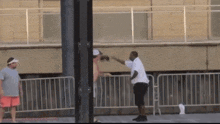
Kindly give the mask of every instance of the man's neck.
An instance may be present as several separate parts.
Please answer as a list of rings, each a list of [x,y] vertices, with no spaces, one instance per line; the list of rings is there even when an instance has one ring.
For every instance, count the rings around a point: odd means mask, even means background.
[[[15,68],[8,66],[8,68],[12,69],[16,69]]]
[[[139,57],[137,57],[132,60],[130,61],[133,61]]]

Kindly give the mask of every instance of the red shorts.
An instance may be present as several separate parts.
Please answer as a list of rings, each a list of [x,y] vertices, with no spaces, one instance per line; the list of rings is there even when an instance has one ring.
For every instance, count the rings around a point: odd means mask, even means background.
[[[0,99],[0,107],[4,108],[7,107],[12,107],[20,105],[20,100],[19,96],[16,97],[4,96]]]

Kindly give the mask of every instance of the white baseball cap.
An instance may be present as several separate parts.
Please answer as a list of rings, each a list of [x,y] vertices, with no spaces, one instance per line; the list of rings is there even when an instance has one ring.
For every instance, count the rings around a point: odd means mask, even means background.
[[[93,55],[95,56],[103,54],[97,49],[93,49]]]

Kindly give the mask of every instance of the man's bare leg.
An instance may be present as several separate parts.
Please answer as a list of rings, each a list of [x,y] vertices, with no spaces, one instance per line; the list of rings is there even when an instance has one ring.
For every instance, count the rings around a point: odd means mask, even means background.
[[[141,106],[138,106],[139,114],[140,116],[141,114],[141,108],[142,110]]]
[[[16,107],[12,107],[11,110],[12,123],[13,122],[17,122],[15,121],[16,115]]]
[[[4,116],[4,108],[0,107],[0,123],[2,123],[2,120]]]
[[[142,116],[146,116],[145,111],[145,106],[141,106],[141,114]]]
[[[96,101],[95,103],[96,99],[97,98],[93,98],[93,102],[94,108],[96,105]],[[100,122],[100,120],[94,117],[94,122]],[[95,109],[94,112],[95,114]]]

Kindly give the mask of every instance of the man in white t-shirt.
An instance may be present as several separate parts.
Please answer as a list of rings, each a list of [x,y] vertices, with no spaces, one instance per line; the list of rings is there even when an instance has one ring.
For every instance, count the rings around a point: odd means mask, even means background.
[[[131,82],[134,86],[133,88],[135,96],[135,103],[138,107],[139,112],[139,116],[136,118],[132,120],[137,121],[147,121],[147,117],[145,113],[145,108],[144,97],[147,91],[149,83],[149,79],[148,79],[146,74],[145,69],[141,61],[138,56],[138,53],[135,51],[131,51],[129,59],[131,60],[124,61],[119,59],[115,57],[113,57],[111,58],[126,66],[131,69]]]

